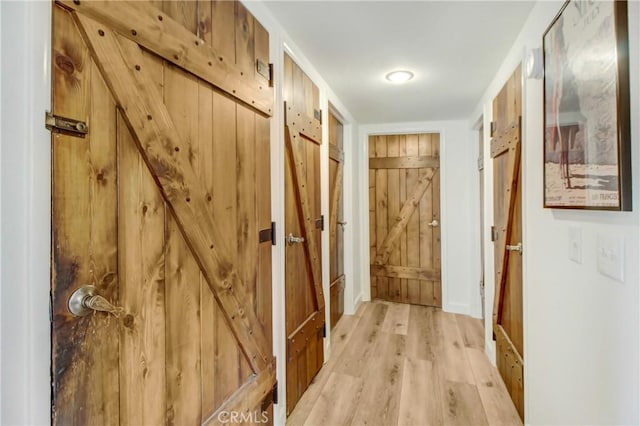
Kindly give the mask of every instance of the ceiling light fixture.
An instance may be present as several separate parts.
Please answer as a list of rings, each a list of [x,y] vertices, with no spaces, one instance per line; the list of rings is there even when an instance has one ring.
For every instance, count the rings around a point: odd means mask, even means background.
[[[414,77],[414,73],[411,72],[406,70],[398,70],[389,73],[384,77],[389,81],[395,83],[402,83],[406,82],[410,80]]]

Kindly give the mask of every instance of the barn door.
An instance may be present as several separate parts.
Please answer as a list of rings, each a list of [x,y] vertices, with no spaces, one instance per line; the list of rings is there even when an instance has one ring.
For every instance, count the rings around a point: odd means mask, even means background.
[[[269,130],[273,96],[268,73],[261,72],[268,60],[268,34],[239,2],[110,2],[60,1],[53,6],[53,115],[46,120],[53,131],[52,246],[52,335],[53,425],[125,424],[138,425],[222,423],[242,417],[244,422],[261,421],[270,415],[270,393],[276,380],[271,335],[271,242],[261,242],[260,231],[270,228]]]
[[[330,239],[330,306],[331,330],[333,328],[344,312],[344,289],[345,285],[344,266],[344,228],[346,224],[343,217],[343,164],[344,160],[343,141],[343,125],[330,110],[329,115],[329,173],[330,207],[329,221]]]
[[[371,286],[371,297],[398,302],[441,307],[440,194],[439,157],[440,134],[414,134],[410,135],[393,135],[371,136],[369,140],[369,174]]]
[[[287,357],[286,365],[287,389],[287,414],[291,412],[313,378],[322,366],[324,355],[323,344],[325,316],[321,266],[321,232],[324,224],[320,211],[320,146],[322,142],[319,106],[319,92],[317,87],[289,56],[285,55],[284,69],[285,131],[286,158],[285,162],[286,202],[285,233],[286,237],[285,270]]]
[[[522,419],[524,419],[523,365],[522,282],[522,245],[520,160],[521,143],[521,70],[519,66],[493,101],[493,117],[491,147],[494,169],[494,224],[493,235],[495,254],[495,292],[493,316],[493,328],[496,341],[498,369]]]

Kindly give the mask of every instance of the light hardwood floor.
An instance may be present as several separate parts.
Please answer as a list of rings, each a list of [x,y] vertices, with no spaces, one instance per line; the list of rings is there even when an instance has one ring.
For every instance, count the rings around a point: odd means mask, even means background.
[[[436,308],[379,301],[362,304],[356,315],[344,315],[332,332],[331,358],[320,371],[287,420],[287,425],[335,426],[348,425],[390,426],[395,425],[522,425],[517,413],[497,370],[491,365],[483,350],[483,331],[481,321],[465,316],[445,313]]]

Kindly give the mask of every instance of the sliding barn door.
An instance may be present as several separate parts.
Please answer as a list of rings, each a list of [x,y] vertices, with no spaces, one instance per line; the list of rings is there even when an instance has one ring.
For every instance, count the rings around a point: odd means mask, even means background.
[[[126,2],[59,1],[53,7],[53,105],[48,124],[52,129],[53,171],[52,212],[52,423],[56,425],[195,425],[226,422],[234,414],[249,423],[270,417],[270,394],[275,382],[275,366],[272,354],[271,243],[259,241],[260,230],[270,227],[269,131],[273,97],[268,70],[268,33],[239,2],[184,1]]]
[[[521,185],[520,175],[521,161],[521,70],[519,66],[493,101],[493,112],[494,122],[492,132],[491,147],[494,169],[494,227],[493,234],[495,254],[495,293],[493,316],[493,328],[496,341],[498,369],[522,419],[524,418],[523,350],[522,247]]]
[[[344,311],[344,290],[345,286],[344,263],[344,228],[346,224],[343,217],[343,169],[344,165],[343,136],[343,125],[335,115],[330,111],[328,116],[329,120],[329,177],[330,199],[330,217],[329,221],[330,237],[330,308],[331,328],[333,328],[341,317]]]
[[[285,225],[286,245],[285,272],[287,356],[286,364],[287,390],[287,413],[291,412],[313,378],[322,366],[324,357],[323,344],[325,316],[321,266],[321,233],[323,226],[320,203],[320,146],[322,142],[319,106],[319,92],[317,87],[289,56],[285,55],[284,69],[285,131],[286,156],[285,161],[285,180],[286,184],[285,205],[286,210]]]
[[[440,139],[439,134],[426,134],[370,136],[369,141],[369,174],[371,286],[371,297],[398,302],[441,307],[440,197],[439,153]]]

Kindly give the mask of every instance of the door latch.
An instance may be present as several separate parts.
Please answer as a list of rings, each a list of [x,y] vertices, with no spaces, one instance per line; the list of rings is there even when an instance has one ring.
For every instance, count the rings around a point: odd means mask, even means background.
[[[45,127],[53,132],[66,134],[83,138],[85,137],[89,130],[87,124],[83,121],[54,115],[48,111],[46,111],[45,120]]]

